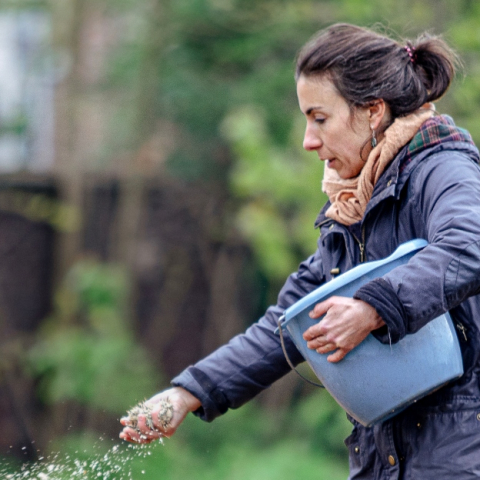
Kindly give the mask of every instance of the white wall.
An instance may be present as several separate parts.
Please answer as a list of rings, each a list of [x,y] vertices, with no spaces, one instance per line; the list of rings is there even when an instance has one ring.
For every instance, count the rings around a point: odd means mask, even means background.
[[[24,170],[40,172],[48,171],[52,165],[54,155],[53,148],[54,116],[53,99],[54,81],[53,54],[50,43],[50,21],[48,13],[39,10],[13,11],[0,11],[0,173],[9,173]]]

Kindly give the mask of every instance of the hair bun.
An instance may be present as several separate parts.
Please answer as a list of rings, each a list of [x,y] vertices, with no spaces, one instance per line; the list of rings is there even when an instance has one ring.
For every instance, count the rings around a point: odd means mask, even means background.
[[[414,41],[406,41],[401,44],[386,36],[368,29],[348,24],[335,24],[321,31],[306,44],[297,57],[296,78],[300,76],[328,75],[341,95],[351,107],[365,106],[375,99],[381,98],[389,105],[393,118],[410,114],[427,102],[432,102],[440,98],[446,92],[454,77],[457,58],[455,54],[440,37],[423,34]]]

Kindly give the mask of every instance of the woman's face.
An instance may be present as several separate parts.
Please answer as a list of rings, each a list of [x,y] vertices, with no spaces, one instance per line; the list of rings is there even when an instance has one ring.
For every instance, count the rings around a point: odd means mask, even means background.
[[[340,177],[344,179],[356,177],[360,172],[365,163],[361,156],[361,151],[369,141],[372,134],[370,125],[371,115],[369,108],[358,108],[353,116],[347,103],[327,77],[310,77],[300,76],[297,82],[297,92],[300,109],[306,118],[307,122],[303,145],[306,151],[316,151],[320,159],[327,162],[327,166],[337,171]]]

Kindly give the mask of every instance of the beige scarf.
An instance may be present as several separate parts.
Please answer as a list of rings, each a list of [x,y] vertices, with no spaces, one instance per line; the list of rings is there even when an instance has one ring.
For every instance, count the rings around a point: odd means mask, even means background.
[[[422,124],[434,114],[434,106],[429,104],[410,115],[396,119],[390,127],[386,129],[383,139],[371,151],[360,173],[357,177],[349,179],[341,179],[336,171],[325,166],[324,178],[322,184],[322,188],[332,202],[325,215],[344,225],[352,225],[362,219],[376,183],[384,171],[402,147],[408,143],[415,135]]]

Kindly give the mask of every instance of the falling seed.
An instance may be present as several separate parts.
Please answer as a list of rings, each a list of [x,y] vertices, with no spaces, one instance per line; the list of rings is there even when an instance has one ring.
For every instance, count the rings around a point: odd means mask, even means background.
[[[89,460],[81,460],[70,455],[61,457],[59,453],[48,455],[44,460],[31,465],[24,465],[15,473],[7,473],[4,467],[0,466],[0,479],[11,480],[58,480],[68,478],[69,480],[90,479],[96,478],[103,480],[133,480],[133,474],[128,465],[136,459],[142,459],[151,454],[152,446],[129,445],[127,449],[117,444],[112,446],[106,454],[90,455]],[[143,469],[142,473],[147,472]]]

